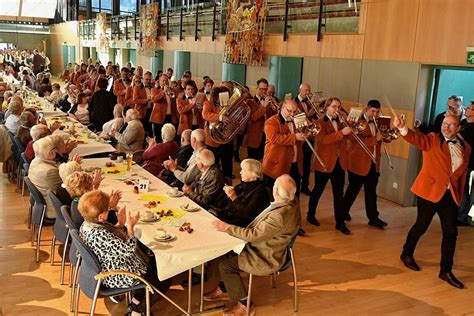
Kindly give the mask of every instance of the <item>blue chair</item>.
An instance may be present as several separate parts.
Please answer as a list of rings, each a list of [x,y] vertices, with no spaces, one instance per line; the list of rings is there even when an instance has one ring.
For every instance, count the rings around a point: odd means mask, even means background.
[[[77,200],[73,200],[73,201],[71,204],[70,214],[71,218],[75,225],[79,230],[79,228],[82,224],[84,221],[84,219],[80,213],[78,209],[78,202]]]
[[[77,316],[80,292],[81,290],[88,297],[92,299],[90,315],[94,315],[97,298],[102,297],[108,297],[122,294],[141,289],[146,289],[146,298],[147,316],[150,316],[150,293],[154,294],[154,287],[140,276],[128,271],[111,271],[103,272],[100,264],[96,256],[82,240],[77,230],[70,230],[70,234],[72,238],[72,242],[76,247],[80,255],[78,262],[79,269],[77,290],[75,294],[74,312]],[[107,288],[101,285],[104,278],[119,274],[125,274],[135,278],[141,282],[134,286],[127,288]]]
[[[286,270],[291,266],[293,274],[294,292],[294,311],[297,312],[298,310],[298,291],[296,266],[295,261],[293,249],[294,244],[296,240],[297,234],[292,239],[287,247],[287,256],[285,261],[279,270],[271,275],[272,279],[272,287],[275,288],[276,286],[275,279],[278,274]],[[250,308],[252,289],[253,275],[254,274],[250,273],[249,278],[248,290],[247,305],[247,316],[250,315]]]
[[[29,167],[29,163],[27,159],[26,158],[25,152],[22,152],[20,156],[21,156],[21,163],[23,167],[22,170],[22,177],[28,176]],[[25,184],[23,179],[22,184],[22,196],[24,196],[24,190]]]
[[[56,240],[64,244],[63,256],[61,261],[60,284],[63,285],[64,275],[64,269],[66,257],[66,243],[68,236],[69,229],[63,216],[61,212],[61,207],[64,206],[54,192],[48,190],[47,194],[51,201],[54,207],[56,214],[56,219],[53,228],[53,236],[51,244],[51,258],[50,262],[52,266],[54,264],[55,248]]]
[[[32,225],[31,234],[31,239],[33,240],[35,234],[36,226],[38,227],[37,235],[36,248],[36,257],[35,261],[39,263],[39,254],[41,243],[41,238],[42,230],[43,226],[50,226],[54,224],[55,219],[47,218],[45,217],[46,209],[46,203],[44,198],[40,191],[36,187],[30,180],[27,176],[24,180],[27,186],[31,196],[34,201],[33,207],[31,209],[31,227]]]
[[[20,179],[23,172],[22,173],[23,168],[23,164],[21,162],[21,155],[24,151],[25,152],[26,147],[25,146],[15,134],[12,140],[17,151],[18,156],[17,165],[18,163],[17,174],[17,187],[20,187]]]
[[[15,139],[14,141],[15,135],[15,134],[10,131],[8,131],[8,134],[13,144],[13,167],[11,171],[12,173],[11,175],[11,179],[15,179],[15,177],[19,177],[18,176],[19,172],[18,167],[19,169],[20,154],[20,152],[17,145],[15,143]],[[18,182],[18,178],[17,178],[17,182]]]

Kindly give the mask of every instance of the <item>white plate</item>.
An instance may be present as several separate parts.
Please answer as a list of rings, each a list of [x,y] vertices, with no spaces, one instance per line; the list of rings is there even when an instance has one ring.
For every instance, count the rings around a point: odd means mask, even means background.
[[[156,216],[154,216],[150,219],[140,219],[140,221],[146,223],[155,222],[160,220],[160,218]]]
[[[196,206],[188,205],[181,205],[180,208],[185,211],[188,212],[194,212],[200,210],[200,207]]]
[[[160,238],[155,236],[153,238],[157,241],[162,242],[166,242],[174,240],[177,237],[173,234],[167,234],[164,238]]]
[[[180,191],[179,191],[175,194],[170,191],[168,191],[167,194],[170,197],[180,197],[184,195],[184,192]]]

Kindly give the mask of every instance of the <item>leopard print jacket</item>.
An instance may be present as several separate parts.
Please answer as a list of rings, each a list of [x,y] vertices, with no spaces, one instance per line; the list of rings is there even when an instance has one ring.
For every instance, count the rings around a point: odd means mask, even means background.
[[[146,265],[136,252],[137,246],[137,241],[136,237],[130,237],[124,241],[102,226],[102,225],[84,221],[80,229],[82,239],[97,257],[103,271],[120,270],[130,271],[139,275],[144,276],[147,269]],[[123,275],[107,276],[103,281],[103,285],[110,288],[124,288],[134,286],[136,280],[129,276]]]

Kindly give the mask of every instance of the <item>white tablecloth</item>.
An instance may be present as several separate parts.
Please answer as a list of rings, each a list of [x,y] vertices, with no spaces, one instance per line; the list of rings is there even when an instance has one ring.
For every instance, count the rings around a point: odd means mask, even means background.
[[[112,152],[116,149],[107,142],[97,140],[96,135],[91,133],[91,137],[88,137],[89,130],[84,126],[78,122],[71,118],[49,117],[47,120],[48,125],[57,120],[61,121],[63,125],[75,124],[74,132],[78,135],[77,140],[84,143],[79,143],[76,148],[74,148],[70,154],[71,158],[74,155],[85,156],[95,154]],[[65,133],[69,135],[71,133],[67,128],[62,131],[55,131],[55,133]]]
[[[140,241],[154,252],[159,279],[164,280],[185,271],[216,258],[232,250],[237,253],[241,252],[245,244],[242,240],[232,237],[225,233],[219,232],[211,225],[216,218],[205,210],[201,209],[196,212],[187,212],[182,218],[189,222],[194,230],[192,233],[182,232],[177,228],[166,225],[168,221],[160,221],[153,223],[138,223],[135,229],[136,234]],[[169,189],[168,185],[152,175],[139,166],[134,165],[131,172],[126,175],[121,174],[116,176],[107,174],[102,182],[100,189],[108,193],[112,190],[121,190],[123,194],[121,203],[126,205],[128,210],[149,211],[144,205],[145,201],[138,200],[142,194],[148,194],[165,196]],[[141,176],[147,177],[150,181],[150,191],[147,193],[133,194],[133,185],[126,185],[123,180],[127,176],[134,178]],[[177,198],[169,198],[158,205],[160,209],[175,209],[184,204],[197,205],[188,198],[184,196]],[[157,228],[164,228],[166,232],[176,235],[176,239],[169,242],[156,242],[153,237]],[[83,167],[100,167],[105,168],[105,163],[110,160],[103,158],[83,159]],[[113,162],[118,166],[126,164],[121,164]]]

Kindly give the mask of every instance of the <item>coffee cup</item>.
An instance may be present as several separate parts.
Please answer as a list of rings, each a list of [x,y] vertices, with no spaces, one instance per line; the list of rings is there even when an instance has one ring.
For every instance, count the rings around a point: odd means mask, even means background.
[[[118,163],[122,163],[123,161],[123,156],[117,156],[116,160],[117,160]]]
[[[167,234],[165,230],[166,229],[161,228],[157,228],[159,229],[156,229],[155,236],[157,238],[165,238]]]
[[[153,217],[153,213],[151,211],[145,210],[147,211],[141,212],[141,216],[143,220],[151,220]]]
[[[170,189],[170,193],[173,195],[177,195],[178,193],[178,188],[174,187],[171,187]]]

